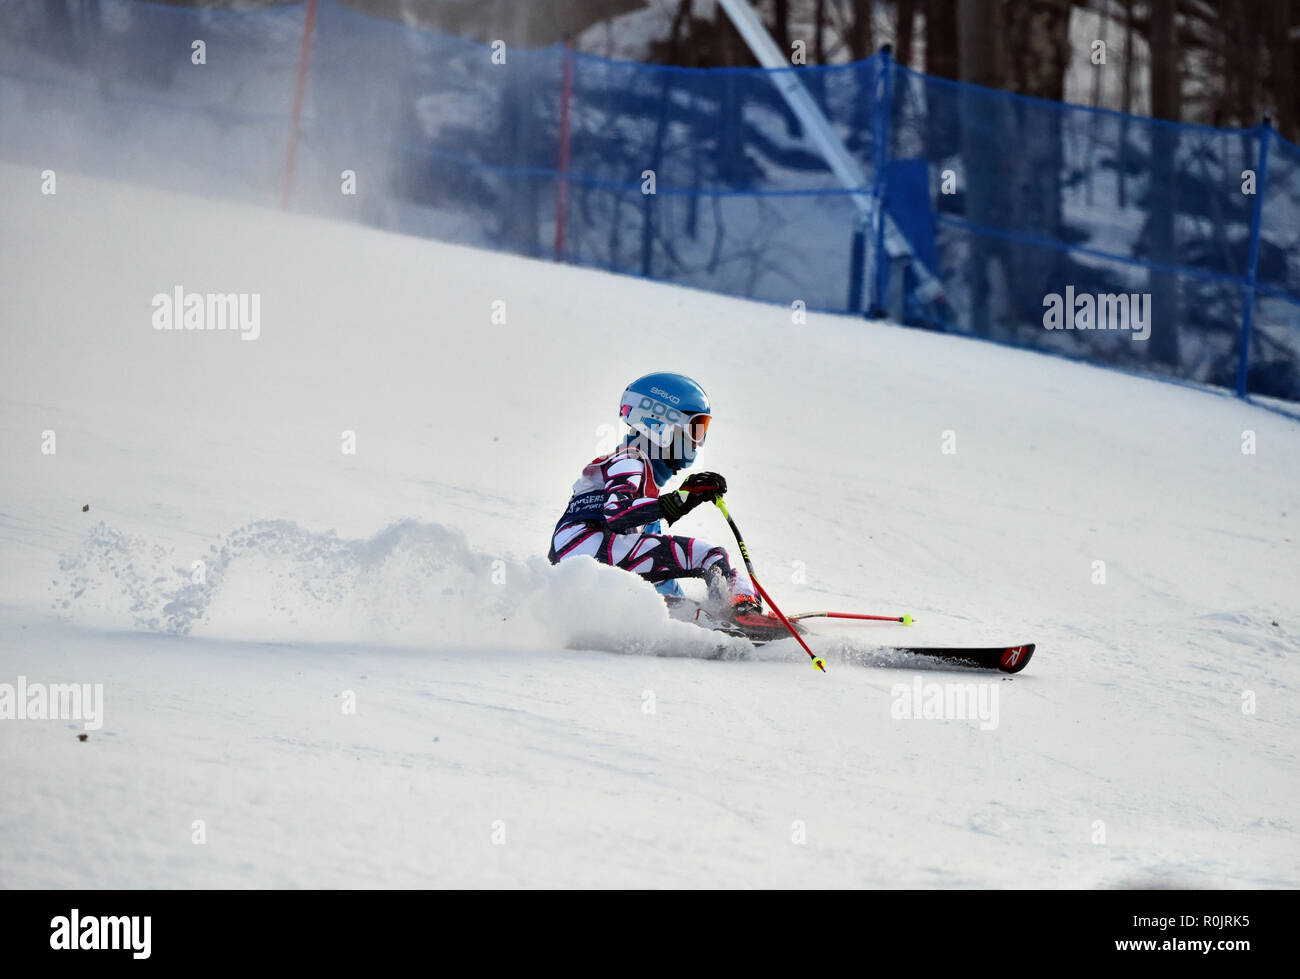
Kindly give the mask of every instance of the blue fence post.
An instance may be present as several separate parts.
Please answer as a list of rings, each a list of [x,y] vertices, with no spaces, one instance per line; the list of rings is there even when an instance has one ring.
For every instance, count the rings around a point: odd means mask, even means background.
[[[1265,191],[1268,160],[1269,144],[1272,132],[1271,119],[1266,116],[1262,123],[1249,252],[1240,341],[1236,396],[1244,399],[1247,395],[1247,379],[1249,363],[1249,349],[1256,285],[1258,255],[1262,216],[1262,202]]]
[[[889,144],[892,107],[892,47],[886,43],[881,50],[881,81],[876,90],[878,96],[874,101],[873,108],[875,135],[875,171],[873,193],[876,208],[873,239],[873,258],[875,265],[873,276],[871,309],[870,316],[877,318],[887,315],[884,304],[888,278],[888,261],[883,248],[885,220],[884,195],[886,191],[885,171],[889,160]]]

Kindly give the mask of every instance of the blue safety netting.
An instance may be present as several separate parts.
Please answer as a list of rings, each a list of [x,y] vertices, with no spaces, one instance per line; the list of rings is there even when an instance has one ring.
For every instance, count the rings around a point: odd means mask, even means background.
[[[1230,387],[1236,387],[1247,296],[1255,294],[1248,390],[1295,399],[1300,392],[1300,279],[1294,267],[1300,200],[1273,180],[1282,155],[1295,150],[1262,126],[1240,132],[1184,125],[1032,99],[894,69],[890,157],[925,160],[933,190],[921,219],[934,221],[946,293],[955,313],[947,328],[1096,361]],[[1044,322],[1050,296],[1061,296],[1061,309],[1071,294],[1076,297],[1075,329],[1048,329]],[[1125,300],[1150,314],[1143,323],[1121,315]],[[1267,174],[1259,168],[1265,138],[1274,152]],[[1091,320],[1079,307],[1092,297]]]
[[[316,4],[293,167],[286,166],[307,4],[239,11],[183,8],[129,0],[9,0],[0,10],[0,154],[12,161],[74,169],[232,198],[280,204],[414,234],[594,267],[808,309],[889,315],[905,322],[1256,394],[1300,400],[1300,151],[1266,126],[1236,131],[1181,125],[1017,96],[909,72],[882,55],[834,68],[692,70],[603,60],[563,49],[500,49],[359,14],[332,0]],[[780,93],[793,80],[811,97],[852,165],[853,181],[833,173],[813,134]],[[206,64],[192,64],[194,41],[205,42]],[[345,172],[355,177],[356,194],[341,193]]]
[[[1246,363],[1246,391],[1293,400],[1300,398],[1300,380],[1297,376],[1300,363],[1300,148],[1274,136],[1269,142],[1268,156],[1260,202],[1259,242],[1256,287]]]

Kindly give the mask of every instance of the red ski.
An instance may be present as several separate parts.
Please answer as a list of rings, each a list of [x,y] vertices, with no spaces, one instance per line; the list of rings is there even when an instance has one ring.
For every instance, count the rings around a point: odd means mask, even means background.
[[[1026,667],[1037,645],[1029,643],[1007,647],[884,647],[884,652],[902,652],[939,659],[959,665],[984,669],[994,669],[1007,673],[1018,673]]]

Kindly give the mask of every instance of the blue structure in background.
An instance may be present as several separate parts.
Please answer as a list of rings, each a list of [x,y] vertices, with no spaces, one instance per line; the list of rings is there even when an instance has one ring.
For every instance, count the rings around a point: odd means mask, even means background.
[[[1300,401],[1300,151],[1265,124],[1241,131],[1177,124],[1029,98],[918,74],[882,54],[848,66],[794,69],[866,175],[865,187],[839,185],[772,84],[772,73],[761,69],[692,70],[604,60],[564,49],[509,49],[499,65],[490,47],[361,15],[331,0],[321,0],[313,30],[293,189],[293,207],[409,233],[651,278],[789,306],[852,314],[881,313],[917,325],[1263,396]],[[3,157],[241,199],[279,204],[305,6],[243,12],[178,8],[131,0],[84,0],[76,23],[54,23],[43,0],[10,0],[0,11],[0,153]],[[1149,296],[1152,328],[1144,341],[1129,330],[1045,329],[1045,301],[1068,290],[1075,296]],[[865,227],[853,195],[882,202],[911,254],[887,256],[880,220]],[[569,84],[567,169],[559,168],[566,66]],[[357,172],[358,196],[339,195],[340,171]],[[207,65],[195,68],[188,60],[195,37],[207,43]],[[563,252],[556,256],[559,201],[563,201]]]

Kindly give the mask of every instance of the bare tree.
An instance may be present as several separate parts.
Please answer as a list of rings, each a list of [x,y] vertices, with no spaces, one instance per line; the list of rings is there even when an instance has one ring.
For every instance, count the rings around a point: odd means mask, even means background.
[[[869,57],[874,51],[874,45],[872,25],[873,9],[873,0],[852,0],[852,18],[848,26],[848,41],[851,60],[859,60]]]
[[[1272,0],[1270,6],[1271,16],[1268,34],[1269,66],[1269,87],[1273,96],[1278,131],[1286,138],[1294,142],[1300,142],[1300,93],[1297,89],[1297,61],[1300,57],[1300,4],[1293,0]]]
[[[910,67],[913,53],[913,29],[915,17],[917,10],[917,0],[897,0],[896,57],[898,61],[906,67]]]
[[[1177,205],[1175,156],[1179,141],[1177,129],[1166,126],[1152,126],[1146,239],[1151,260],[1162,263],[1176,263],[1175,212]],[[1151,81],[1152,115],[1159,119],[1178,122],[1181,115],[1181,64],[1176,12],[1177,0],[1150,0],[1150,22],[1148,36],[1151,52]],[[1151,274],[1152,300],[1155,320],[1150,337],[1150,356],[1155,361],[1172,365],[1178,361],[1178,285],[1176,277],[1170,272],[1153,270]]]
[[[923,0],[924,8],[925,52],[925,72],[943,78],[955,79],[959,77],[958,30],[952,0]]]
[[[1002,185],[999,165],[1005,148],[998,132],[1000,103],[989,100],[984,92],[964,87],[960,93],[961,148],[965,181],[965,216],[972,225],[982,228],[996,227],[1001,209]],[[958,54],[961,80],[978,86],[999,87],[1004,77],[1002,54],[1001,0],[958,0]],[[979,231],[969,235],[968,259],[965,268],[970,297],[969,314],[971,327],[981,335],[988,336],[992,328],[990,294],[992,272],[1001,255],[997,240]]]
[[[817,64],[823,65],[827,63],[826,40],[826,25],[827,15],[826,0],[816,0],[814,12],[814,59]]]
[[[772,31],[774,38],[784,54],[789,57],[791,49],[790,22],[790,5],[789,0],[774,0],[774,19]]]

